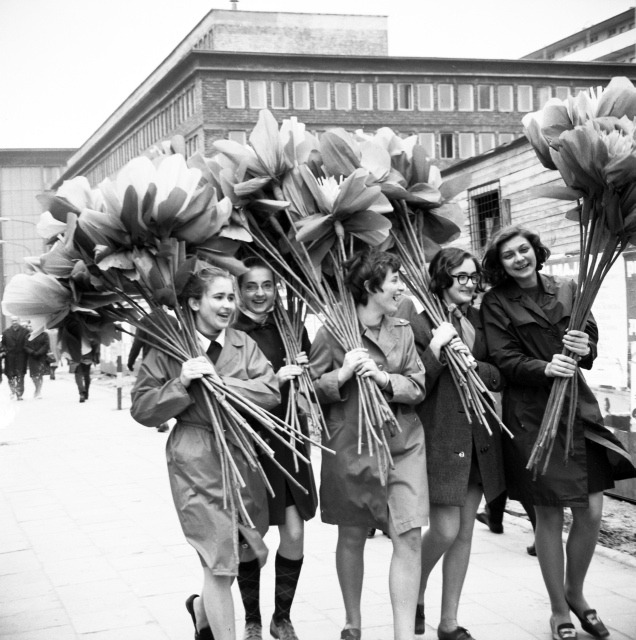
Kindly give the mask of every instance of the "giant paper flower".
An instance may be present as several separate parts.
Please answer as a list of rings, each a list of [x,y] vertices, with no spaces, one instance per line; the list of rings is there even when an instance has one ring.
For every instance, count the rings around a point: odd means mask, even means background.
[[[306,167],[300,167],[301,173],[316,202],[319,212],[297,222],[296,240],[307,244],[313,264],[318,266],[337,240],[338,234],[342,232],[358,238],[368,245],[377,246],[387,239],[391,225],[390,221],[380,214],[392,212],[392,207],[378,186],[367,186],[366,182],[368,175],[364,169],[356,169],[349,177],[338,180],[333,177],[316,179],[311,171]]]

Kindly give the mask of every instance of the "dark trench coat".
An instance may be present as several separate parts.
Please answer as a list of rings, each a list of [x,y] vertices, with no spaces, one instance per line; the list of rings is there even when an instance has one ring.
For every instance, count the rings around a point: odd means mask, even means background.
[[[317,492],[312,468],[301,460],[297,461],[298,469],[296,470],[293,452],[278,440],[263,432],[264,439],[275,452],[275,458],[308,493],[305,493],[287,478],[267,456],[261,456],[261,463],[275,495],[268,494],[269,512],[269,525],[281,525],[285,523],[286,491],[290,492],[294,503],[302,519],[306,521],[314,517],[317,506]],[[257,344],[271,364],[276,372],[285,364],[285,348],[279,332],[271,316],[262,324],[257,323],[243,313],[239,313],[233,327],[248,334]],[[281,404],[271,412],[284,420],[289,396],[289,383],[281,387]],[[306,332],[303,333],[302,349],[309,355],[311,345]],[[297,443],[298,450],[308,458],[311,453],[308,446]],[[308,435],[306,422],[303,422],[303,433]]]
[[[473,456],[475,452],[485,498],[489,502],[503,492],[505,488],[501,443],[502,434],[500,428],[493,419],[489,419],[492,436],[473,414],[470,423],[448,366],[435,356],[429,346],[433,336],[431,323],[425,314],[418,314],[411,299],[405,296],[399,306],[397,315],[409,319],[414,332],[416,345],[426,371],[426,399],[417,409],[426,434],[426,447],[430,502],[434,504],[464,506]],[[478,363],[477,372],[489,391],[500,391],[501,377],[497,368],[488,362],[485,338],[478,311],[471,307],[466,316],[475,329],[475,341],[472,352]]]
[[[370,356],[390,376],[392,392],[386,396],[403,431],[387,438],[394,464],[383,481],[378,468],[377,455],[370,457],[365,434],[362,439],[362,453],[358,453],[358,425],[359,421],[358,386],[355,376],[339,387],[337,377],[345,355],[343,348],[323,326],[319,329],[311,349],[310,370],[326,420],[329,435],[323,438],[323,444],[336,451],[335,456],[323,451],[321,468],[320,507],[322,521],[331,524],[379,528],[387,532],[389,516],[398,534],[427,524],[429,511],[424,432],[414,407],[424,399],[425,391],[424,367],[416,352],[412,331],[407,320],[384,316],[377,342],[367,331],[363,331],[362,341]]]
[[[19,324],[16,328],[12,326],[6,329],[2,334],[2,345],[5,355],[4,373],[8,378],[25,375],[27,370],[27,361],[28,355],[25,346],[29,336],[29,330]]]
[[[545,367],[555,353],[562,353],[562,339],[570,319],[576,286],[574,281],[539,274],[544,291],[551,297],[559,315],[557,322],[552,325],[543,311],[514,281],[507,280],[486,293],[482,303],[481,310],[490,356],[506,378],[503,396],[503,421],[514,434],[514,439],[503,438],[506,479],[510,498],[523,499],[537,505],[552,506],[586,507],[588,503],[588,491],[585,437],[605,447],[615,480],[634,477],[636,472],[626,451],[612,433],[605,427],[596,398],[582,376],[579,377],[579,391],[573,431],[573,452],[564,463],[567,410],[563,414],[546,474],[538,474],[533,481],[532,473],[525,468],[537,436],[554,379],[545,376]],[[598,329],[591,315],[585,330],[590,338],[590,354],[579,361],[579,367],[590,369],[597,354]]]

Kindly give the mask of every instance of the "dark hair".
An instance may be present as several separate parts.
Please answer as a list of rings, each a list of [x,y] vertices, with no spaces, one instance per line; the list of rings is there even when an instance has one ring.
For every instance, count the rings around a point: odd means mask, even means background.
[[[250,269],[261,268],[268,270],[272,275],[272,279],[276,281],[276,276],[273,270],[261,257],[257,256],[251,256],[243,260],[243,264],[249,272]],[[237,284],[239,289],[241,288],[245,278],[247,271],[238,276],[237,280]]]
[[[397,272],[401,266],[401,261],[394,254],[366,249],[356,253],[344,265],[344,275],[345,283],[349,289],[356,304],[367,305],[370,292],[382,291],[381,286],[390,270]]]
[[[550,256],[550,249],[542,243],[538,234],[518,225],[505,227],[495,234],[491,240],[484,255],[482,262],[483,269],[490,284],[494,286],[500,284],[510,277],[502,267],[500,257],[500,250],[502,245],[518,235],[524,238],[531,244],[534,251],[537,263],[536,271],[540,271]]]
[[[191,273],[179,296],[179,300],[182,306],[187,304],[190,298],[200,300],[211,283],[220,278],[226,278],[234,282],[234,279],[230,272],[222,268],[210,265],[197,270]]]
[[[443,291],[451,287],[454,281],[451,275],[451,271],[463,264],[466,259],[470,259],[474,262],[477,274],[481,276],[482,272],[481,266],[476,258],[469,252],[456,247],[446,247],[437,252],[429,264],[428,270],[431,278],[430,283],[430,290],[441,298]],[[476,292],[483,291],[480,282],[476,288]]]

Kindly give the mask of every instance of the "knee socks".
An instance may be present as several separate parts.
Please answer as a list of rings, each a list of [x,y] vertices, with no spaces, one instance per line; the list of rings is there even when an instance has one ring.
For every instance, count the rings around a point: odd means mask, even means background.
[[[260,604],[260,575],[261,571],[259,566],[258,559],[247,562],[241,562],[239,565],[237,580],[241,596],[245,610],[245,618],[246,622],[252,622],[261,623]]]
[[[303,562],[303,558],[296,560],[288,559],[277,553],[275,560],[275,571],[276,575],[275,588],[275,606],[273,618],[276,623],[290,618],[290,612]]]

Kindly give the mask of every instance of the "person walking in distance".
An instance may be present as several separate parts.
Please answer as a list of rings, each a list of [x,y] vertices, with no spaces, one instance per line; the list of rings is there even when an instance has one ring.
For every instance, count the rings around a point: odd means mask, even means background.
[[[5,374],[8,378],[10,389],[12,399],[22,400],[24,391],[24,380],[27,368],[27,359],[28,355],[25,346],[29,335],[29,331],[21,325],[19,317],[13,316],[11,319],[11,326],[2,333],[2,338],[1,342],[5,355]]]
[[[44,375],[49,371],[49,360],[48,355],[50,347],[49,335],[44,331],[32,339],[27,340],[25,344],[25,349],[28,355],[28,364],[29,372],[35,388],[34,393],[34,398],[41,399],[41,393]]]

